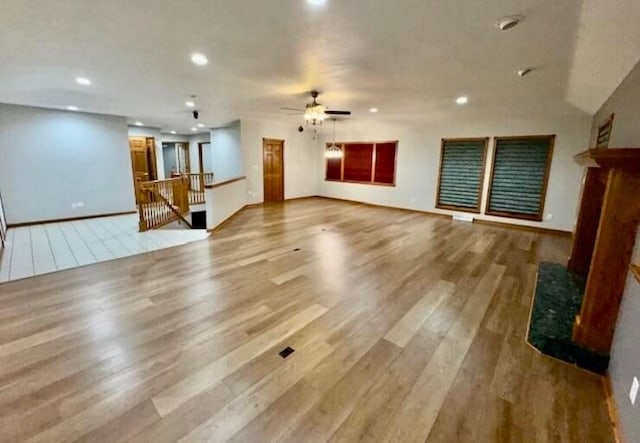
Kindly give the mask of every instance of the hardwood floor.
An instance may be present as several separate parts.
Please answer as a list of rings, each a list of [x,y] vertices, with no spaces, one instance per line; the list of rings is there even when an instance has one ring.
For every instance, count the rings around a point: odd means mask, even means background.
[[[0,285],[0,441],[126,441],[149,442],[178,441],[313,442],[317,441],[480,442],[613,442],[601,378],[536,354],[523,340],[538,260],[564,261],[568,252],[568,239],[488,226],[453,223],[446,218],[322,199],[309,199],[243,210],[208,240],[137,256]],[[285,360],[277,354],[288,345],[296,351]]]

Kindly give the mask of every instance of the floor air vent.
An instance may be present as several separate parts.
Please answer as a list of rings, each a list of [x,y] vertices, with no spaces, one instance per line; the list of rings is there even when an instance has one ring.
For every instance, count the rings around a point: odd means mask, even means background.
[[[453,220],[458,221],[469,222],[473,222],[474,218],[472,215],[466,214],[460,214],[458,213],[453,215]]]
[[[295,350],[294,349],[290,347],[287,347],[278,353],[284,359],[285,359],[289,356],[295,352]]]

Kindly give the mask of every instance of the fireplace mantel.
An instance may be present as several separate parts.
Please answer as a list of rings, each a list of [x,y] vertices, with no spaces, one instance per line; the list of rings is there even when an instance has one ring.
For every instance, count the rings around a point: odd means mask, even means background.
[[[589,168],[610,168],[634,170],[640,170],[640,147],[638,148],[620,148],[598,149],[590,149],[582,152],[574,156],[575,161],[581,166]]]
[[[577,163],[588,168],[582,194],[580,211],[575,230],[571,255],[568,265],[569,270],[588,278],[581,310],[574,324],[573,338],[576,343],[588,349],[608,354],[612,343],[618,313],[629,269],[638,226],[640,222],[640,148],[589,149],[574,157]]]

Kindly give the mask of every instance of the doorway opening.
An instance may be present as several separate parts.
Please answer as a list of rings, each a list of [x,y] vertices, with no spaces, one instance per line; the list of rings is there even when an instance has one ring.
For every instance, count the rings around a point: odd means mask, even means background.
[[[284,201],[284,140],[274,139],[265,139],[263,141],[263,168],[264,200],[265,203]]]
[[[211,149],[211,142],[198,142],[199,170],[202,172],[213,172],[213,157]]]
[[[135,194],[137,204],[139,183],[147,181],[153,181],[158,179],[156,159],[155,141],[155,137],[129,137],[129,143],[133,176]]]
[[[181,176],[185,174],[190,174],[191,170],[190,163],[189,148],[189,144],[185,142],[162,142],[162,150],[164,169],[164,175],[165,179],[168,179]]]

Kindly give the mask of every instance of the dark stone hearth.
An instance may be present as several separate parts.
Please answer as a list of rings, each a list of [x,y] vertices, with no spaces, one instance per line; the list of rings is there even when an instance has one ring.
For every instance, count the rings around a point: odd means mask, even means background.
[[[565,266],[559,264],[543,262],[539,264],[535,296],[532,309],[528,338],[528,342],[543,353],[590,371],[603,375],[608,367],[609,357],[581,347],[572,341],[573,324],[576,316],[580,310],[584,293],[585,282],[583,278],[567,270]]]

